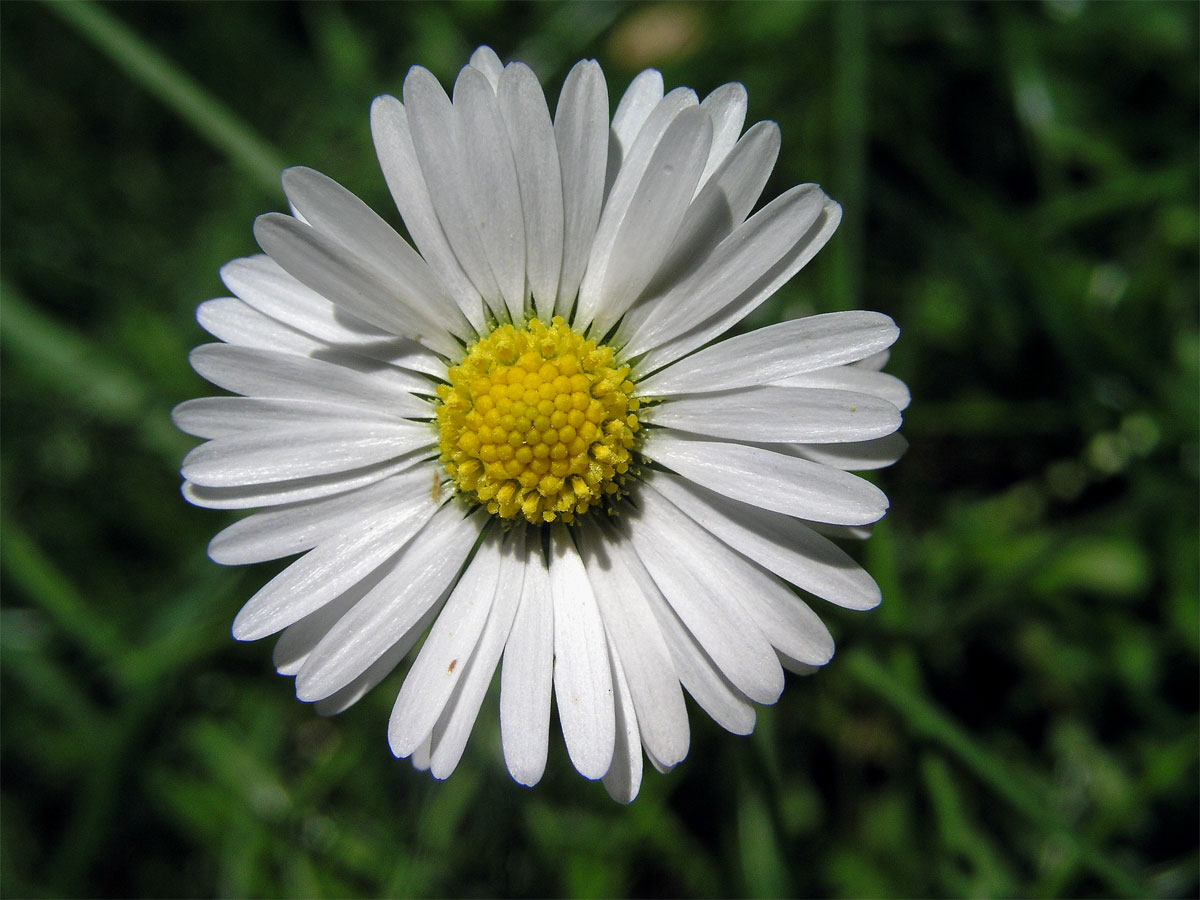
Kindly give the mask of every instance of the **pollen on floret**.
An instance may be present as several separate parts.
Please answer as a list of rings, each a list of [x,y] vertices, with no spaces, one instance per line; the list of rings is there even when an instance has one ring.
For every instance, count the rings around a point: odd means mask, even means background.
[[[440,386],[437,414],[441,460],[458,489],[503,519],[522,518],[530,523],[573,522],[574,518],[618,496],[631,465],[639,425],[628,366],[616,366],[612,348],[583,337],[557,316],[547,325],[535,317],[521,327],[503,324],[471,346],[462,362],[448,370],[448,384]]]

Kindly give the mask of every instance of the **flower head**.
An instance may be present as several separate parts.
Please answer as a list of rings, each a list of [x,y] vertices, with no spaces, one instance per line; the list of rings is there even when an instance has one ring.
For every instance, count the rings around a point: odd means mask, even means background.
[[[457,78],[451,100],[428,70],[411,69],[402,96],[377,98],[370,119],[379,160],[412,244],[343,187],[311,169],[289,169],[282,180],[293,214],[260,216],[254,232],[266,255],[232,261],[221,270],[232,296],[201,304],[198,321],[220,341],[193,351],[195,371],[232,395],[188,401],[174,411],[178,427],[206,440],[183,461],[184,495],[200,507],[259,510],[219,533],[209,547],[215,562],[238,565],[303,554],[251,598],[234,621],[234,636],[249,641],[282,631],[274,652],[278,672],[296,677],[297,695],[331,714],[352,705],[423,641],[396,700],[387,736],[394,753],[444,779],[456,767],[497,667],[504,756],[515,780],[532,786],[545,768],[552,696],[572,763],[623,802],[637,796],[644,753],[660,771],[680,763],[690,744],[684,690],[725,729],[751,732],[757,704],[774,703],[784,686],[784,669],[807,672],[831,659],[834,641],[803,598],[809,595],[856,610],[879,603],[876,583],[825,535],[852,532],[885,514],[886,496],[849,470],[889,466],[906,446],[897,432],[908,396],[903,383],[879,371],[899,330],[884,314],[848,311],[789,321],[716,342],[806,264],[836,229],[841,209],[814,184],[794,187],[752,214],[780,149],[777,125],[762,121],[743,132],[746,91],[729,83],[702,100],[682,87],[664,95],[661,76],[651,69],[635,78],[610,120],[606,80],[595,61],[578,62],[565,81],[553,117],[533,71],[480,47]]]

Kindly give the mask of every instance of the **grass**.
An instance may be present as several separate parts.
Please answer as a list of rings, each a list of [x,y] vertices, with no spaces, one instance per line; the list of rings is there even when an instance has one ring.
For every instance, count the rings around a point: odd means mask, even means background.
[[[628,6],[617,4],[0,4],[0,346],[3,356],[0,661],[4,701],[0,889],[5,896],[1167,896],[1196,896],[1198,864],[1198,313],[1197,6],[1168,2],[1056,3],[1037,4],[781,3]],[[748,85],[751,118],[779,120],[785,147],[767,194],[816,180],[847,210],[833,242],[754,321],[846,308],[882,309],[904,329],[890,368],[912,386],[908,457],[880,477],[893,511],[858,553],[884,589],[884,606],[864,617],[825,608],[841,652],[822,674],[794,681],[748,739],[729,737],[694,709],[690,757],[671,775],[648,774],[638,801],[623,809],[572,772],[563,747],[553,744],[545,783],[527,792],[504,775],[492,702],[455,776],[438,784],[389,757],[384,728],[400,674],[336,720],[319,719],[270,671],[269,647],[231,642],[227,623],[270,569],[221,569],[204,558],[205,541],[228,519],[186,506],[178,495],[178,463],[190,442],[169,426],[168,409],[207,388],[186,366],[187,349],[205,339],[191,315],[197,302],[224,292],[215,274],[225,260],[254,252],[249,223],[258,212],[284,208],[277,170],[299,162],[327,172],[383,211],[389,202],[371,151],[366,111],[376,93],[398,92],[409,64],[425,64],[446,83],[478,42],[536,65],[552,96],[575,58],[598,57],[615,96],[645,64],[703,93],[730,79]]]

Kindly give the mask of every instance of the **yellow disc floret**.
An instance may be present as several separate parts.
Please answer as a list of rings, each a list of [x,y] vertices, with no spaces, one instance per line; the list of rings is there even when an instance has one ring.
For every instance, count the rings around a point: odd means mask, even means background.
[[[504,324],[470,347],[462,363],[449,369],[447,385],[440,386],[437,414],[442,461],[459,490],[476,499],[492,513],[508,520],[519,516],[531,523],[566,522],[617,495],[633,461],[634,438],[639,426],[628,366],[615,367],[612,347],[596,343],[571,330],[559,316],[548,325],[534,318],[522,327]]]

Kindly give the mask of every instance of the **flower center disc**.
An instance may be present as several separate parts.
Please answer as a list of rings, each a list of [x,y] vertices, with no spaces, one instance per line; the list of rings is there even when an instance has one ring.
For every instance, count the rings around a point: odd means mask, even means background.
[[[534,525],[561,520],[568,523],[607,497],[617,496],[631,464],[635,433],[639,428],[628,367],[614,367],[612,348],[584,338],[556,316],[549,326],[533,318],[522,328],[504,324],[470,347],[462,363],[448,370],[449,384],[438,387],[441,404],[437,410],[442,462],[460,490],[474,497],[492,513],[508,520],[521,516]]]

